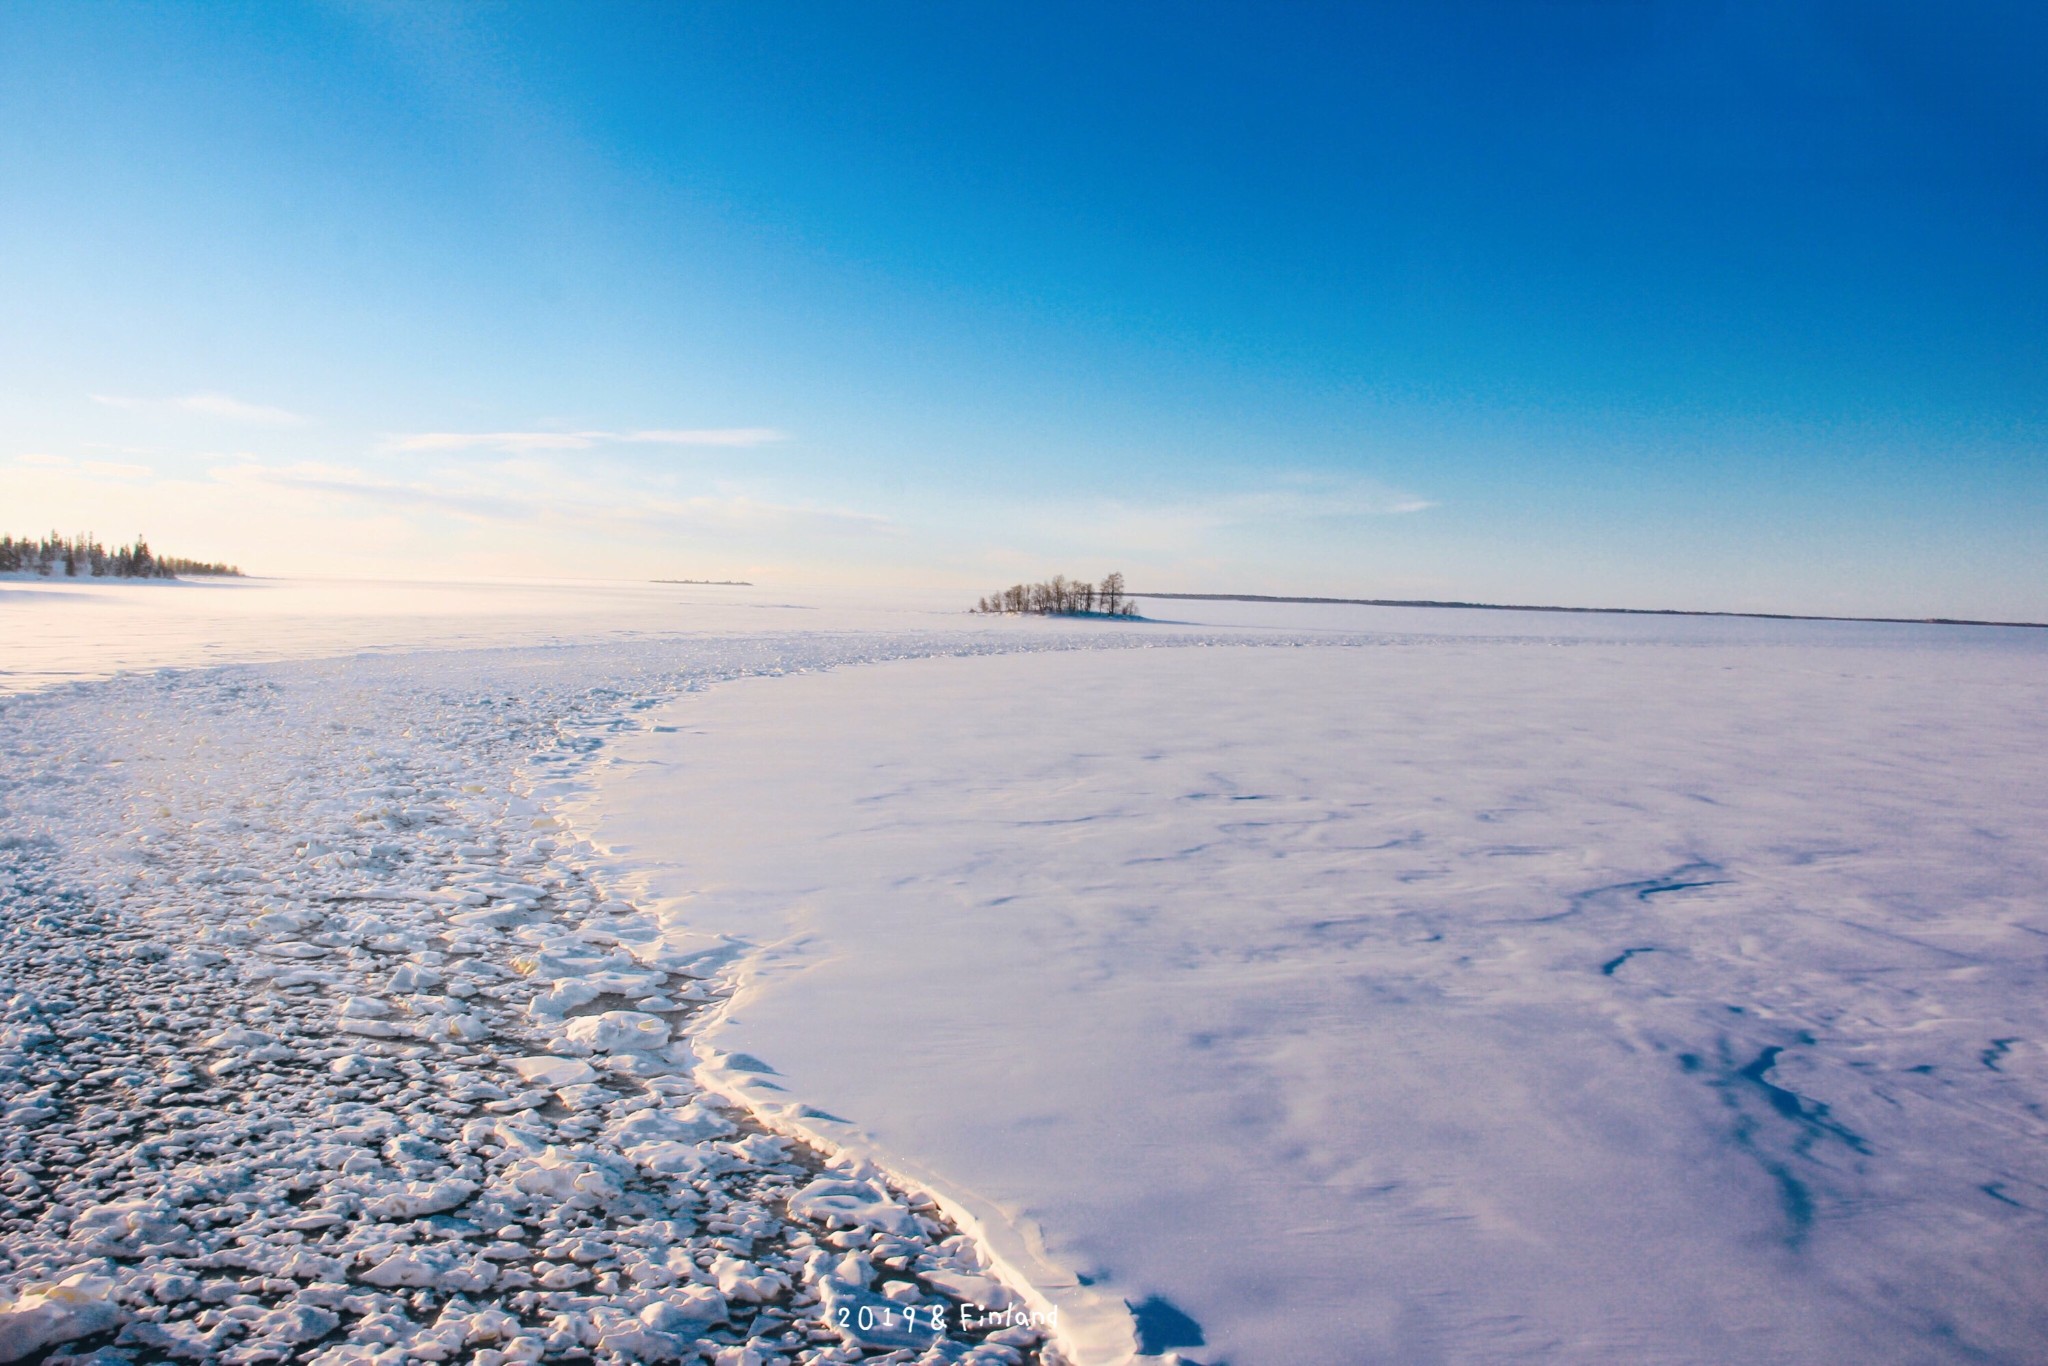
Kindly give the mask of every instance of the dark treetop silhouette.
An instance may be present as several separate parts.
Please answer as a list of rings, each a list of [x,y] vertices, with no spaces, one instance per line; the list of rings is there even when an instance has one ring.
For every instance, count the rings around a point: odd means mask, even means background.
[[[980,600],[974,610],[983,613],[1006,613],[1052,615],[1097,615],[1113,617],[1136,617],[1136,605],[1126,594],[1122,573],[1110,573],[1099,585],[1058,575],[1047,581],[1029,585],[1017,584]]]
[[[0,536],[0,572],[33,572],[47,577],[61,574],[68,577],[173,578],[183,574],[240,576],[240,569],[223,563],[212,563],[171,556],[155,556],[141,535],[131,544],[108,550],[93,537],[81,535],[66,539],[53,532],[38,540]]]

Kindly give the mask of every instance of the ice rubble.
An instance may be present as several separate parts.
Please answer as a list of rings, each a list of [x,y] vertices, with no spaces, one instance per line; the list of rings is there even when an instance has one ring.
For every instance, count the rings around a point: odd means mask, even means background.
[[[0,707],[0,1296],[0,1362],[71,1343],[97,1360],[515,1361],[583,1357],[614,1361],[802,1362],[1039,1360],[1041,1333],[962,1328],[963,1291],[1001,1305],[1012,1297],[926,1196],[884,1185],[870,1167],[765,1135],[753,1118],[698,1090],[680,1034],[717,989],[721,944],[684,952],[655,940],[591,878],[594,851],[563,836],[533,789],[579,763],[649,700],[712,680],[933,650],[933,642],[865,637],[379,658],[138,676],[9,698]]]
[[[1039,1334],[1004,1323],[961,1332],[962,1310],[1026,1304],[1034,1287],[1005,1284],[969,1211],[852,1157],[762,1132],[760,1115],[814,1135],[840,1127],[745,1055],[712,1048],[700,1022],[724,1003],[746,946],[715,932],[740,923],[706,914],[699,934],[652,922],[596,875],[617,865],[562,830],[553,798],[614,733],[644,725],[655,702],[718,680],[889,659],[1082,644],[1049,636],[892,638],[872,634],[668,642],[355,660],[129,678],[0,701],[0,1341],[18,1357],[55,1348],[83,1360],[527,1361],[546,1357],[743,1362],[1054,1359]],[[1405,976],[1427,988],[1478,961],[1490,987],[1519,993],[1557,966],[1509,916],[1478,945],[1395,936],[1362,987]],[[1763,1155],[1774,1110],[1819,1113],[1789,1090],[1792,1058],[1716,1059],[1730,1125],[1756,1124]],[[1918,1032],[1887,1030],[1848,1064],[1885,1078],[1876,1100],[1918,1105],[1951,1080],[1902,1074],[1906,1043],[1939,1034],[1949,1052],[1973,1022],[1930,1018]],[[1679,996],[1674,954],[1639,939],[1606,945],[1585,970],[1649,1000]],[[1981,1064],[2022,1098],[2037,1084],[2039,1048],[2001,1033]],[[1446,1225],[1439,1190],[1402,1207],[1408,1239]],[[1769,947],[1738,943],[1728,959],[1769,985]],[[1597,888],[1627,911],[1650,886],[1620,879]],[[1361,1298],[1338,1308],[1404,1327],[1397,1309]],[[1432,1081],[1472,1060],[1454,1052],[1413,1062]],[[2017,1208],[2037,1191],[1989,1184],[1982,1198]],[[1222,1203],[1179,1211],[1183,1223],[1217,1220]],[[1772,998],[1787,1020],[1815,1003]],[[1211,1270],[1242,1272],[1240,1260],[1210,1253]],[[1295,1099],[1342,1093],[1306,1084]]]

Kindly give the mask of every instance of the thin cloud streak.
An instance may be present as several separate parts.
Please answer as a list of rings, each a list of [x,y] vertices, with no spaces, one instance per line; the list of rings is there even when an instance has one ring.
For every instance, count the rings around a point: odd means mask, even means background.
[[[291,426],[305,424],[307,418],[283,409],[247,403],[221,393],[196,393],[171,400],[173,405],[183,411],[259,425]]]
[[[400,512],[415,512],[428,508],[473,521],[531,521],[543,510],[531,500],[474,491],[438,489],[424,484],[378,479],[353,470],[307,462],[281,468],[252,463],[213,468],[209,473],[218,481],[229,484],[258,485],[342,498]]]
[[[154,479],[156,472],[153,467],[134,463],[91,460],[76,463],[69,457],[42,452],[26,452],[14,457],[14,464],[38,470],[60,471],[69,475],[105,479],[133,480]]]
[[[143,399],[120,395],[94,394],[87,395],[95,404],[116,409],[163,415],[169,414],[202,416],[261,426],[300,426],[309,420],[303,416],[281,408],[249,403],[220,392],[203,391],[163,400]]]
[[[1219,523],[1317,517],[1375,517],[1412,515],[1438,506],[1434,501],[1360,482],[1348,481],[1300,480],[1282,488],[1226,495],[1199,506]]]
[[[629,431],[569,431],[433,432],[404,435],[389,439],[385,448],[397,451],[435,451],[490,450],[513,453],[589,450],[604,445],[659,445],[726,448],[749,448],[786,440],[789,434],[773,428],[724,428],[720,429],[652,429]]]
[[[349,500],[396,512],[433,511],[475,522],[551,523],[591,531],[616,531],[624,526],[661,532],[854,534],[866,537],[897,535],[899,529],[888,517],[846,509],[774,503],[735,493],[681,497],[645,496],[620,500],[565,490],[557,478],[530,492],[452,486],[413,480],[389,480],[349,468],[306,462],[280,467],[247,462],[211,469],[212,478],[228,484],[259,485]]]

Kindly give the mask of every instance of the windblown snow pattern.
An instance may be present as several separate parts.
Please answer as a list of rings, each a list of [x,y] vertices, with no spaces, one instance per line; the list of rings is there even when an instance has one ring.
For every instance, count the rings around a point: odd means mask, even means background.
[[[2048,1351],[2048,1147],[2044,1147],[2048,640],[2022,631],[1166,604],[1175,622],[1013,622],[777,596],[456,587],[424,598],[239,584],[212,597],[0,591],[10,644],[0,734],[0,1360],[634,1361],[1321,1362],[2039,1361]],[[96,658],[92,620],[121,626]]]

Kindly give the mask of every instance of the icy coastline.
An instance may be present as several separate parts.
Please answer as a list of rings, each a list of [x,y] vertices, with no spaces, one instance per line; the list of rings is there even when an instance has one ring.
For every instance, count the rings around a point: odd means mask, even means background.
[[[15,697],[1,706],[6,945],[0,1051],[8,1213],[0,1217],[0,1358],[12,1360],[86,1337],[101,1360],[519,1360],[582,1355],[607,1360],[803,1361],[1036,1359],[1043,1332],[1003,1324],[1014,1298],[930,1202],[863,1164],[792,1146],[697,1087],[680,1033],[716,990],[717,954],[677,953],[592,882],[592,861],[531,796],[534,783],[575,766],[646,697],[739,674],[822,667],[926,645],[864,639],[445,655],[384,657],[135,676]]]
[[[840,629],[719,634],[714,615],[650,629],[635,604],[580,638],[564,615],[522,617],[520,648],[385,653],[122,676],[0,698],[0,1118],[0,1358],[290,1360],[1056,1361],[1119,1362],[1140,1347],[1194,1361],[1703,1360],[1751,1350],[1784,1358],[2026,1360],[2048,1330],[2017,1290],[2043,1265],[2041,1172],[2027,1140],[2042,1103],[2039,922],[2040,652],[1977,635],[1598,630],[1500,637],[1425,613],[1072,630],[956,630],[936,613],[817,619]],[[332,636],[310,625],[290,649],[375,648],[389,627],[367,616]],[[1061,734],[1036,726],[1001,698],[1070,700]]]

